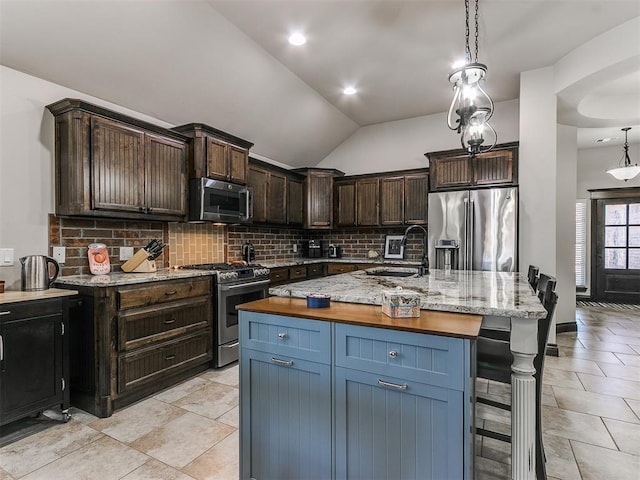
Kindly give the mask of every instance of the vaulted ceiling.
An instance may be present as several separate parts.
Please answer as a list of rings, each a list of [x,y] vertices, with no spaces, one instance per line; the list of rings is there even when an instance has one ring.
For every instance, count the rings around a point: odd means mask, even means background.
[[[361,126],[442,112],[448,108],[452,90],[447,79],[451,63],[464,54],[464,1],[458,0],[179,0],[0,0],[0,64],[126,107],[175,125],[191,122],[202,122],[255,142],[255,153],[292,166],[315,165]],[[538,0],[481,0],[478,60],[488,65],[487,90],[496,101],[519,98],[519,72],[554,65],[572,51],[602,33],[640,15],[639,0]],[[575,117],[575,125],[589,128],[580,129],[580,146],[591,146],[596,137],[619,135],[620,122],[634,120],[633,141],[640,141],[640,61],[636,68],[605,77],[581,94],[581,109],[593,118],[607,117],[601,126]],[[292,30],[302,30],[309,38],[305,45],[295,48],[286,42]],[[352,84],[359,90],[356,95],[344,96],[341,89]]]

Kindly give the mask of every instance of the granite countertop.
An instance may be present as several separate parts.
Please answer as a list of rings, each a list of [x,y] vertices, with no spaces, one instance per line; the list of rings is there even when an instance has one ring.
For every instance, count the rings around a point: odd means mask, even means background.
[[[50,289],[38,291],[5,291],[4,293],[0,293],[0,304],[5,304],[29,301],[54,298],[66,296],[72,296],[77,294],[78,292],[74,290],[51,288]]]
[[[366,273],[382,269],[378,268],[342,274],[273,287],[268,291],[274,296],[304,298],[310,293],[330,295],[332,301],[376,305],[382,305],[382,291],[393,290],[398,287],[418,293],[421,301],[421,309],[506,317],[541,318],[545,316],[546,312],[528,283],[526,274],[503,272],[465,271],[456,270],[448,271],[432,269],[428,276],[394,277],[369,275]],[[393,268],[393,270],[411,270],[404,268]]]
[[[400,265],[420,265],[420,261],[413,261],[397,259],[371,258],[351,257],[331,258],[323,257],[321,258],[303,258],[291,260],[271,262],[267,261],[258,261],[259,264],[268,268],[274,268],[323,263],[347,263],[351,264],[355,263],[364,264],[378,264],[383,265],[387,264]]]
[[[180,269],[175,269],[169,268],[150,273],[132,273],[116,272],[105,275],[77,275],[58,277],[55,283],[58,284],[83,286],[100,287],[107,287],[160,281],[203,276],[210,276],[215,273],[211,271]]]

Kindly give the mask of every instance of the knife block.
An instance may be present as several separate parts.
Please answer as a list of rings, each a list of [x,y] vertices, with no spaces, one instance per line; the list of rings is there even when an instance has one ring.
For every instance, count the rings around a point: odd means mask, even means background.
[[[157,268],[155,260],[148,260],[149,254],[145,249],[141,248],[126,262],[121,267],[124,272],[131,273],[145,273],[156,272]]]

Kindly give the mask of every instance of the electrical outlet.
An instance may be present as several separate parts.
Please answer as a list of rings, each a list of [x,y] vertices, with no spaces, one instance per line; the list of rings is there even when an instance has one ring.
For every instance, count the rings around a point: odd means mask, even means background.
[[[129,259],[133,256],[133,247],[120,247],[119,252],[119,260],[124,261],[128,260]]]
[[[13,266],[14,264],[14,249],[12,248],[3,248],[1,249],[0,250],[0,266]]]
[[[53,249],[53,258],[60,264],[64,264],[66,259],[66,254],[65,247],[61,246],[54,246]]]
[[[298,249],[298,245],[296,244],[294,244],[292,245],[293,253],[297,253]]]

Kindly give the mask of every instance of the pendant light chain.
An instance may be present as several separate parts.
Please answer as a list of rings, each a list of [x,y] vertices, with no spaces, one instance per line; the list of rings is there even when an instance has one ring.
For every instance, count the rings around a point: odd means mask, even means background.
[[[472,59],[470,51],[469,42],[470,31],[469,24],[469,0],[465,0],[465,59],[467,63],[471,63]],[[476,47],[476,59],[477,57],[477,45]]]
[[[479,61],[478,60],[478,35],[479,37],[478,22],[479,17],[478,8],[478,1],[480,0],[475,0],[475,62]]]

